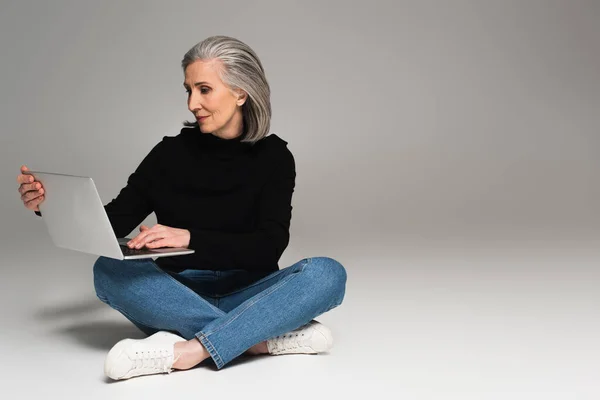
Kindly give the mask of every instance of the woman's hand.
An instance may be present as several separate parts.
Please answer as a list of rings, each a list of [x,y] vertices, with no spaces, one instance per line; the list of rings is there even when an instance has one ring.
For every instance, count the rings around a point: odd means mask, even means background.
[[[142,248],[144,245],[149,248],[176,247],[188,248],[190,237],[190,230],[175,228],[157,224],[151,228],[143,225],[140,228],[141,233],[127,243],[130,248]]]
[[[17,182],[21,184],[18,190],[21,195],[21,199],[26,208],[35,211],[40,212],[39,205],[45,201],[45,189],[41,182],[35,180],[33,176],[29,174],[24,173],[29,170],[24,164],[21,168],[21,173],[17,177]]]

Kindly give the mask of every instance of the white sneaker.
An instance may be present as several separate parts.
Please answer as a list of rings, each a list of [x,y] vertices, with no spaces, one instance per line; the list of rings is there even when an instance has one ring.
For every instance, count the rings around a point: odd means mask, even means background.
[[[137,376],[161,373],[171,373],[173,364],[177,361],[174,357],[174,343],[186,340],[182,337],[166,331],[160,331],[144,339],[139,340],[133,339],[124,339],[115,344],[107,355],[104,367],[104,371],[107,376],[115,380],[126,379]]]
[[[267,347],[270,354],[277,355],[299,353],[314,354],[327,351],[333,347],[333,339],[332,334],[329,328],[315,320],[311,320],[310,322],[290,332],[267,340]]]

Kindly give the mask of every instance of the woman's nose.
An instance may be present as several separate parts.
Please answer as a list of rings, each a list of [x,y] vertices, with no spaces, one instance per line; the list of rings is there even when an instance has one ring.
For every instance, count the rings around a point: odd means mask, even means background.
[[[191,112],[194,112],[202,108],[201,103],[200,105],[200,100],[198,96],[196,96],[192,93],[189,98],[188,101],[188,107]]]

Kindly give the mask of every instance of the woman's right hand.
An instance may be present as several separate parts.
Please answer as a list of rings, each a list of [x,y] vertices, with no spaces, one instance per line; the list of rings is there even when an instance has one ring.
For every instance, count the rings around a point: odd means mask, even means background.
[[[21,194],[21,198],[26,208],[35,211],[40,211],[38,206],[44,201],[45,197],[44,195],[45,191],[41,182],[35,180],[32,175],[22,173],[29,170],[24,164],[21,168],[21,174],[18,175],[17,182],[21,184],[18,190]]]

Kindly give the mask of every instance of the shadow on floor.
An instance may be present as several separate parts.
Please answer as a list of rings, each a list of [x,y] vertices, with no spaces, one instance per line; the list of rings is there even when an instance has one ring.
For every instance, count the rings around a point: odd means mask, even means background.
[[[86,298],[82,300],[74,301],[66,304],[45,306],[34,314],[35,319],[46,321],[69,317],[76,317],[82,315],[89,315],[89,313],[98,310],[105,309],[107,305],[95,297],[93,298]]]
[[[126,338],[142,339],[148,336],[142,332],[134,325],[129,322],[103,321],[87,321],[57,329],[53,333],[72,337],[79,343],[85,346],[101,350],[109,350],[119,341]]]
[[[87,320],[61,327],[52,331],[52,334],[69,337],[79,344],[91,348],[108,352],[117,342],[125,338],[138,339],[146,338],[148,336],[129,321],[111,321],[103,320],[91,321]],[[34,314],[34,318],[45,321],[53,321],[58,319],[84,317],[88,316],[95,311],[108,308],[106,304],[96,298],[89,298],[75,304],[71,303],[64,305],[54,305],[45,307]],[[226,365],[224,369],[269,356],[265,355],[253,356],[242,354]],[[219,371],[210,357],[191,369],[205,367],[214,371]],[[109,378],[105,378],[105,383],[116,382]]]

